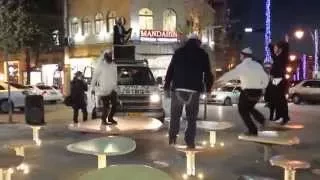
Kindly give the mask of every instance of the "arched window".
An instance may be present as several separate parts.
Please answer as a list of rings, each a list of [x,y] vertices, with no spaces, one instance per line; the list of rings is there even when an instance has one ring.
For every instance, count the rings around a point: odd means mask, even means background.
[[[103,16],[101,13],[98,13],[95,17],[95,34],[99,34],[103,31],[103,27],[104,23]]]
[[[70,31],[71,35],[76,35],[79,31],[79,22],[77,18],[73,18],[71,22],[71,24]]]
[[[139,23],[140,29],[146,30],[148,29],[152,30],[153,28],[153,13],[150,9],[146,8],[144,8],[139,11]]]
[[[108,32],[113,32],[113,28],[116,22],[116,12],[114,11],[112,11],[108,13],[107,18],[107,28]]]
[[[166,31],[176,31],[176,23],[177,19],[175,11],[172,9],[168,9],[163,12],[163,30]]]
[[[90,19],[88,17],[84,17],[82,21],[82,31],[83,35],[87,35],[91,34],[91,32],[92,28]]]

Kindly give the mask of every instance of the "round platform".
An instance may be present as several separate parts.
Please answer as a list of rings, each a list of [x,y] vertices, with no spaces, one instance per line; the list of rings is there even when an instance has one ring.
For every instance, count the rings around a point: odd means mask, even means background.
[[[80,177],[79,180],[103,180],[107,179],[118,180],[151,180],[149,179],[156,180],[174,180],[167,174],[157,169],[146,166],[140,165],[118,165],[116,166],[112,166],[102,169],[92,171]]]
[[[73,123],[68,126],[69,130],[73,131],[82,132],[94,133],[109,134],[122,134],[135,133],[144,132],[155,131],[159,130],[162,126],[162,123],[158,120],[154,118],[142,117],[119,117],[114,119],[118,122],[118,125],[114,125],[106,126],[101,124],[101,120],[93,120],[85,122],[79,123],[76,127]]]
[[[10,140],[12,141],[7,141],[5,145],[4,143],[4,147],[8,148],[23,147],[31,147],[35,145],[33,141],[29,140]]]
[[[303,129],[304,127],[305,126],[301,124],[289,123],[285,125],[282,125],[284,126],[274,123],[269,123],[266,128],[266,129],[280,131],[296,130]]]
[[[282,132],[272,131],[259,131],[258,134],[258,136],[247,136],[242,134],[237,138],[240,140],[258,143],[265,144],[283,145],[287,145],[289,146],[301,143],[298,137],[287,134]]]
[[[129,138],[123,137],[113,136],[109,136],[111,137],[99,138],[80,142],[68,145],[67,147],[68,151],[74,152],[77,153],[95,155],[104,155],[111,156],[122,155],[127,154],[135,150],[136,146],[136,145],[135,141]]]
[[[207,150],[205,147],[201,146],[196,146],[196,148],[192,149],[187,148],[187,146],[185,145],[176,145],[174,146],[177,151],[184,152],[193,152],[197,153],[198,152],[202,152]]]
[[[200,129],[216,131],[219,130],[224,130],[232,127],[233,125],[232,123],[224,121],[197,121],[197,127],[201,128]]]
[[[306,169],[310,168],[310,163],[307,162],[296,157],[292,157],[284,156],[279,155],[279,156],[272,157],[270,160],[271,165],[274,166],[278,166],[283,168],[294,169]]]

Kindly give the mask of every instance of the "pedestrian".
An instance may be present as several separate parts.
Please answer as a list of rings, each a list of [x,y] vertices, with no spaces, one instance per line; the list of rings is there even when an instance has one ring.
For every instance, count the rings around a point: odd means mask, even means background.
[[[171,103],[171,118],[169,132],[169,144],[172,145],[176,144],[177,136],[180,129],[180,121],[183,109],[185,105],[186,114],[188,123],[184,138],[187,148],[195,148],[196,122],[199,110],[199,100],[200,94],[205,89],[210,90],[213,82],[213,77],[210,66],[208,54],[201,48],[201,42],[196,35],[192,35],[183,47],[179,48],[174,54],[166,74],[164,89],[167,95],[171,92],[172,96]]]
[[[275,96],[275,86],[273,85],[271,80],[270,80],[267,87],[265,92],[264,99],[266,103],[265,107],[269,108],[269,120],[271,121],[275,121],[275,116],[274,118],[275,114],[277,118],[278,114],[276,114],[277,113],[275,108],[276,104],[274,96]]]
[[[86,94],[85,92],[88,90],[88,86],[86,82],[84,80],[82,72],[79,71],[75,73],[75,76],[71,83],[71,93],[70,98],[71,96],[71,102],[73,110],[73,120],[74,124],[78,124],[78,118],[79,110],[81,110],[83,114],[83,120],[84,122],[87,121],[88,117],[87,109]]]
[[[241,84],[241,93],[239,99],[238,107],[239,113],[244,122],[248,129],[248,132],[245,133],[246,135],[255,136],[258,134],[258,130],[256,126],[251,117],[252,115],[263,127],[265,123],[265,118],[255,107],[262,95],[263,89],[267,88],[269,78],[267,74],[264,70],[262,66],[257,62],[252,59],[253,52],[250,48],[246,48],[241,51],[240,55],[241,63],[234,69],[223,75],[216,83],[216,85],[224,84],[231,80],[240,80]]]
[[[286,97],[287,89],[287,82],[285,77],[287,64],[288,64],[289,54],[289,42],[288,44],[289,39],[287,35],[286,37],[286,41],[282,41],[278,42],[276,45],[270,45],[270,49],[273,60],[273,64],[271,68],[270,74],[272,82],[272,85],[270,85],[274,88],[274,92],[271,97],[271,98],[275,105],[275,108],[277,113],[276,122],[282,124],[280,125],[284,125],[287,124],[290,119],[289,117],[288,108],[288,103]]]
[[[101,101],[103,105],[102,112],[101,120],[103,125],[108,125],[117,124],[117,120],[116,122],[113,117],[116,112],[117,100],[117,67],[112,58],[111,54],[107,52],[106,52],[102,58],[100,60],[96,68],[95,69],[93,77],[91,83],[92,95],[97,96]],[[111,110],[110,107],[110,103],[111,105]]]

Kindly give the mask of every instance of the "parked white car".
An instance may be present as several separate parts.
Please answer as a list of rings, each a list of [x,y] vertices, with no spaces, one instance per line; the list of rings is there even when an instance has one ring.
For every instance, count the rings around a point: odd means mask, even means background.
[[[25,106],[25,96],[31,93],[27,88],[27,87],[22,85],[16,84],[11,84],[11,95],[12,105],[13,109],[18,108],[22,111]],[[4,113],[5,113],[9,112],[10,108],[10,106],[8,102],[8,84],[4,82],[0,82],[0,111]]]
[[[295,86],[290,88],[289,91],[289,99],[291,99],[293,103],[298,104],[299,104],[302,102],[320,102],[320,80],[306,80],[299,83]]]
[[[63,101],[63,94],[58,90],[50,86],[42,84],[36,84],[38,85],[30,86],[28,87],[32,88],[33,93],[38,95],[42,95],[45,102],[58,103],[56,102]]]
[[[212,92],[208,98],[208,102],[211,103],[222,104],[228,106],[230,106],[234,104],[237,104],[239,100],[241,90],[240,86],[225,86],[223,87],[213,91]]]

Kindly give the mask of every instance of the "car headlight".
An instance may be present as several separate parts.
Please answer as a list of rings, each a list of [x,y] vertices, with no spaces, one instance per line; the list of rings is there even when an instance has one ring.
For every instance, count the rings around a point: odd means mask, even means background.
[[[202,94],[201,96],[201,100],[205,100],[207,96],[206,94]]]
[[[152,94],[150,97],[151,104],[152,103],[159,103],[161,100],[161,98],[159,94]]]

